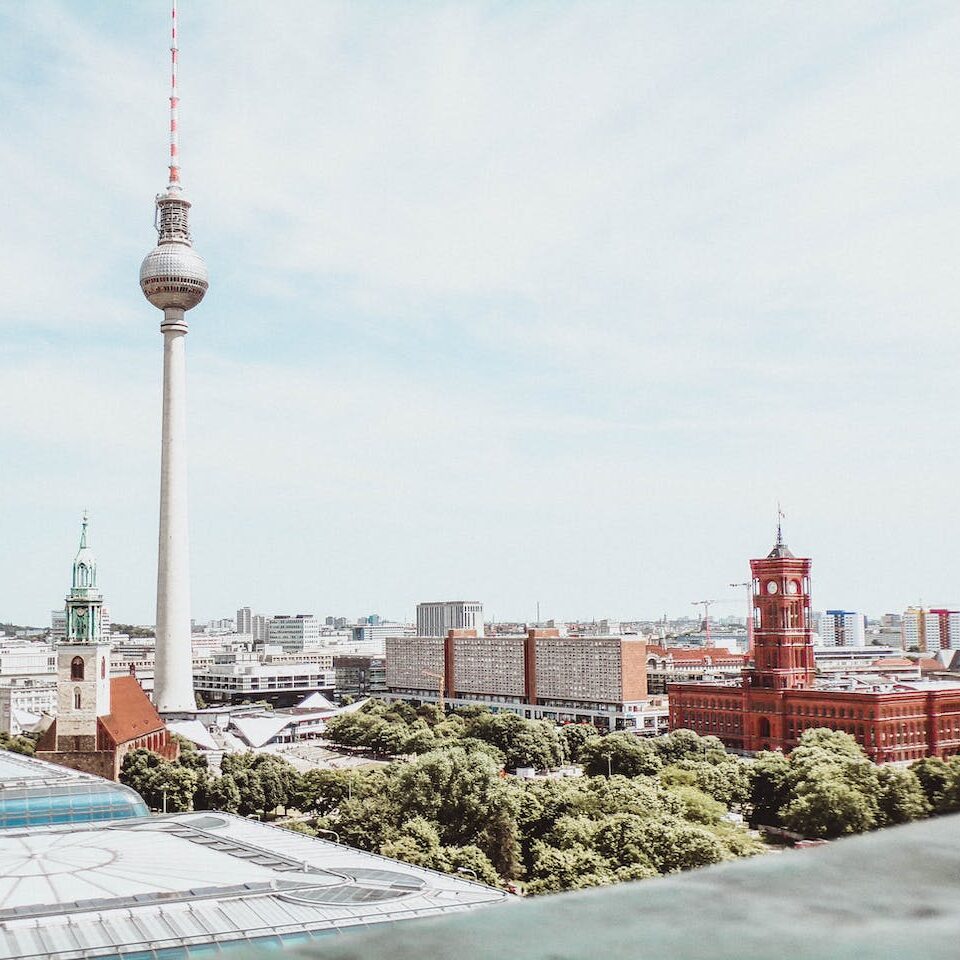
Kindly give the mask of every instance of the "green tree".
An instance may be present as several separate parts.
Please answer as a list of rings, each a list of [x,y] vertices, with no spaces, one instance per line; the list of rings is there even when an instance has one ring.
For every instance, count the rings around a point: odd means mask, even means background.
[[[919,780],[921,787],[932,810],[938,813],[945,812],[945,796],[947,788],[953,778],[951,769],[943,759],[936,757],[926,757],[912,764],[910,768]]]
[[[231,774],[223,774],[232,776],[239,794],[237,812],[244,817],[265,810],[266,800],[259,773],[253,769],[248,767],[238,769]]]
[[[561,742],[555,725],[542,721],[529,721],[513,713],[497,714],[483,713],[467,720],[465,732],[467,736],[483,740],[495,746],[504,755],[504,763],[507,768],[530,767],[544,769],[559,765],[562,757]]]
[[[580,752],[580,761],[587,775],[594,776],[615,775],[619,774],[629,777],[654,775],[660,771],[662,762],[652,742],[631,733],[612,733],[605,736],[594,736],[585,741]]]
[[[0,749],[24,755],[31,756],[35,754],[35,748],[36,740],[32,737],[25,735],[13,735],[4,732],[0,732]]]
[[[888,826],[903,823],[926,817],[931,809],[919,779],[914,771],[882,767],[878,772],[880,792],[878,798],[878,826]]]
[[[580,723],[570,723],[562,727],[560,731],[564,758],[571,763],[579,760],[583,747],[589,739],[597,734],[596,728],[592,724]]]
[[[239,809],[241,800],[240,791],[233,777],[227,773],[218,777],[212,778],[207,787],[206,796],[208,809],[230,813],[237,813]]]
[[[749,800],[752,810],[752,820],[756,823],[774,826],[781,825],[780,812],[791,798],[791,786],[790,781],[791,763],[781,752],[762,751],[749,769]]]
[[[452,748],[425,754],[412,763],[401,765],[394,778],[391,792],[402,819],[423,815],[437,824],[442,841],[448,845],[476,844],[492,861],[502,876],[513,877],[519,866],[519,848],[516,825],[517,794],[499,775],[499,769],[494,761],[480,753],[469,754],[461,749]]]

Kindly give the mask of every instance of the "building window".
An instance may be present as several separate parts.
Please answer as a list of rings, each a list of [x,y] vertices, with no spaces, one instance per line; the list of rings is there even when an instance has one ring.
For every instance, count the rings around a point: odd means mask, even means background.
[[[100,672],[101,679],[105,679],[106,673],[106,662],[104,657],[101,660],[101,674]]]
[[[80,709],[81,705],[81,694],[79,689],[74,689],[74,709]]]
[[[79,656],[75,656],[71,662],[71,680],[84,680],[84,663],[83,658]]]

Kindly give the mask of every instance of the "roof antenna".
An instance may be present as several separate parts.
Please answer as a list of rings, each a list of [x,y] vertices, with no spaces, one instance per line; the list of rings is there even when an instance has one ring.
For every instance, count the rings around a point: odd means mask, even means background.
[[[777,545],[781,547],[783,543],[782,526],[782,521],[785,517],[785,514],[782,510],[780,502],[778,500],[777,507],[778,520],[777,525]]]
[[[180,179],[178,118],[177,65],[178,54],[177,37],[177,7],[176,0],[171,0],[172,4],[171,49],[171,77],[170,106],[170,152],[169,175],[169,187],[179,187]]]

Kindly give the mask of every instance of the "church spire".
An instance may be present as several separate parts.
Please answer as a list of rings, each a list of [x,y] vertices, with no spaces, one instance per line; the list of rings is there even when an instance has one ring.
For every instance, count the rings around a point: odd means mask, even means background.
[[[73,563],[72,587],[71,596],[87,597],[97,589],[97,564],[95,555],[88,545],[87,538],[89,518],[87,511],[83,513],[79,548]]]

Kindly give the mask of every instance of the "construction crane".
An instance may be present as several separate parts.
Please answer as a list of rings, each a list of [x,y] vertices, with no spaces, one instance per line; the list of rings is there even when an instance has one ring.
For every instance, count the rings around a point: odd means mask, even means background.
[[[692,605],[699,607],[703,607],[703,623],[705,634],[704,645],[708,647],[712,645],[710,633],[710,627],[709,612],[710,606],[717,601],[712,600],[701,600],[697,601],[693,601]]]
[[[438,704],[441,711],[444,711],[445,678],[443,673],[437,673],[426,671],[424,671],[422,676],[437,680],[438,692]]]
[[[738,583],[730,583],[729,586],[736,588],[738,587],[746,590],[747,598],[747,616],[746,620],[747,638],[747,647],[748,653],[752,653],[753,647],[753,612],[752,608],[753,600],[753,586],[752,582],[740,582]]]

